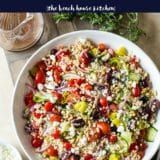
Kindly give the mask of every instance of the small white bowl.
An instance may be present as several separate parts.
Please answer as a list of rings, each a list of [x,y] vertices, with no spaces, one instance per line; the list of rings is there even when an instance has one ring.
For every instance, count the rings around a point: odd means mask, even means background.
[[[24,131],[24,122],[22,119],[22,111],[24,108],[24,104],[23,99],[26,91],[25,82],[29,82],[28,73],[28,72],[32,67],[37,62],[43,57],[53,48],[60,45],[67,45],[72,44],[79,38],[86,38],[91,40],[96,43],[98,43],[102,42],[106,44],[114,49],[116,49],[121,46],[125,46],[129,52],[129,53],[137,56],[140,60],[143,67],[149,74],[153,85],[153,89],[157,91],[157,98],[160,99],[160,76],[159,72],[157,68],[153,62],[147,55],[147,54],[136,45],[130,41],[122,37],[115,34],[101,31],[91,30],[82,30],[84,31],[79,31],[68,33],[64,35],[58,37],[50,41],[37,50],[34,54],[28,61],[22,69],[15,86],[12,103],[12,109],[13,121],[15,126],[16,134],[23,149],[26,154],[30,160],[39,160],[30,143],[30,141],[29,137]],[[147,149],[144,157],[143,160],[149,160],[151,159],[158,148],[160,143],[160,112],[159,112],[155,126],[158,130],[158,132],[153,143],[150,143],[148,148]]]
[[[7,152],[9,156],[10,153],[11,156],[15,158],[16,159],[11,159],[14,160],[22,160],[22,158],[18,150],[13,146],[7,143],[0,141],[0,160],[3,158],[3,159],[4,160],[9,160],[7,159],[8,158],[4,159],[4,157],[3,157],[6,152]]]

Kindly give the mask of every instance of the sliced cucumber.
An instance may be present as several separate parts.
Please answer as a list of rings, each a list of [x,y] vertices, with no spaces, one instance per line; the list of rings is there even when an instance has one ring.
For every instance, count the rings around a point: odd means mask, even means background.
[[[129,146],[127,142],[124,138],[120,137],[119,137],[117,142],[114,144],[110,145],[110,152],[112,153],[116,153],[120,154],[125,153],[128,151]]]
[[[127,142],[129,146],[132,142],[132,133],[128,131],[124,132],[121,134],[121,136],[122,138],[127,141]]]
[[[146,140],[149,142],[153,142],[158,131],[157,129],[152,126],[153,127],[148,128],[147,133]]]
[[[129,76],[129,80],[134,81],[139,81],[140,79],[140,75],[136,73],[130,73]]]

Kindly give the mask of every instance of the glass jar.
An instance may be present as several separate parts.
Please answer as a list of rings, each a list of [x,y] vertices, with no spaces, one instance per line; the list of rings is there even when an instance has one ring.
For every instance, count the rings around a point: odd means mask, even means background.
[[[43,17],[41,13],[0,13],[0,46],[5,49],[7,50],[14,51],[21,51],[26,49],[34,45],[39,39],[40,38],[43,31],[44,22],[43,21]]]

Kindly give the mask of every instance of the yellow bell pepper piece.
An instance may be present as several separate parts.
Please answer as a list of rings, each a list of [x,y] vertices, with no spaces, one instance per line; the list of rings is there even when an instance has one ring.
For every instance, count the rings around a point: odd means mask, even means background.
[[[114,112],[110,114],[109,118],[110,118],[112,123],[117,127],[120,126],[121,122],[121,120],[117,118],[117,114],[118,113]]]
[[[98,48],[94,48],[91,50],[91,54],[94,56],[98,55],[100,52]]]
[[[49,160],[59,160],[58,157],[57,157],[51,156],[53,157],[49,157]]]
[[[119,56],[123,56],[127,55],[128,52],[126,48],[125,47],[121,47],[119,48],[114,52]]]
[[[109,160],[120,160],[120,156],[116,154],[112,154],[109,156]]]
[[[75,110],[80,112],[83,113],[85,112],[88,106],[87,102],[83,101],[79,101],[81,102],[77,102],[74,106],[74,108]]]

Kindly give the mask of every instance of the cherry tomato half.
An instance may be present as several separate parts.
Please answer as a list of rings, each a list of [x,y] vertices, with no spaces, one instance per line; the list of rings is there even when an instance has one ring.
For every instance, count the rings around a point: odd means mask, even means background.
[[[139,97],[141,93],[141,91],[139,85],[135,85],[137,86],[132,89],[132,93],[134,97]]]
[[[44,106],[45,110],[48,112],[52,111],[52,110],[54,106],[51,102],[46,102]]]
[[[31,143],[34,148],[37,148],[41,146],[43,142],[43,140],[37,137],[32,137],[31,142]]]
[[[115,134],[111,134],[109,137],[109,141],[112,143],[115,143],[117,140],[117,136]]]
[[[92,90],[93,88],[91,84],[87,83],[85,86],[85,89],[88,90]]]
[[[84,160],[93,160],[93,156],[91,154],[87,154],[84,156]]]
[[[43,114],[39,113],[34,112],[34,115],[38,120],[42,115]]]
[[[71,54],[69,50],[65,50],[67,51],[62,51],[56,55],[56,57],[57,61],[61,61],[61,59],[65,56],[69,56]]]
[[[55,129],[52,135],[55,139],[61,138],[60,137],[61,133],[60,132],[57,128],[56,131]]]
[[[52,114],[50,117],[50,121],[53,122],[54,121],[61,122],[61,116],[56,114]]]
[[[53,156],[57,157],[58,155],[58,151],[52,146],[50,146],[46,151],[47,155],[52,156]]]
[[[62,98],[62,94],[59,93],[55,91],[54,92],[53,90],[52,95],[58,99],[56,100],[61,100]]]
[[[38,68],[42,71],[45,71],[46,67],[47,67],[44,61],[41,61],[37,63]]]
[[[35,76],[35,84],[38,85],[36,84],[43,83],[41,84],[45,83],[45,75],[43,71],[41,70],[37,71],[37,72]]]
[[[108,123],[104,122],[97,122],[97,127],[101,130],[104,135],[111,133],[110,132],[110,127]]]
[[[71,143],[67,142],[63,142],[65,143],[63,144],[65,149],[69,151],[69,149],[70,151],[72,147]]]
[[[26,94],[24,98],[25,105],[29,107],[33,106],[35,104],[33,100],[33,92],[30,92]]]
[[[88,141],[91,142],[93,142],[100,138],[101,138],[102,135],[101,130],[99,130],[97,131],[96,127],[92,127],[94,128],[91,128],[91,133],[89,135]]]
[[[62,73],[57,70],[54,70],[53,75],[53,77],[56,83],[60,84],[62,80],[61,74]]]
[[[107,48],[105,44],[104,43],[100,43],[99,45],[98,43],[98,49],[102,52]]]
[[[100,106],[106,107],[108,104],[107,99],[105,97],[101,97],[99,101],[99,103],[102,105]]]

